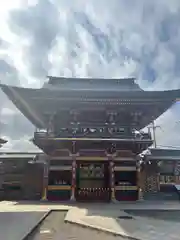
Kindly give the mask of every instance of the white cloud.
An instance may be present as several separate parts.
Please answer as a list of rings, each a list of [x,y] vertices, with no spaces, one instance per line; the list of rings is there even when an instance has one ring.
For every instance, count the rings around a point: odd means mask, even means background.
[[[104,0],[94,0],[86,1],[78,0],[74,1],[60,0],[51,0],[15,1],[7,1],[1,6],[0,15],[0,38],[5,42],[0,47],[0,58],[6,62],[2,71],[0,62],[0,69],[1,81],[5,83],[19,85],[26,87],[38,87],[42,85],[45,78],[48,74],[67,76],[117,77],[136,76],[140,83],[144,88],[155,89],[163,89],[180,88],[180,72],[179,68],[180,54],[179,46],[180,38],[180,0],[174,0],[170,1],[166,0],[153,1],[139,0],[135,1],[131,0],[114,0],[110,1]],[[167,133],[171,132],[171,138],[175,142],[173,133],[178,127],[169,126],[169,121],[176,123],[180,116],[176,114],[180,109],[179,105],[177,108],[173,108],[164,115],[160,123]],[[3,95],[3,102],[1,108],[11,108],[14,113],[15,109]],[[1,116],[7,115],[7,111],[1,110]],[[159,139],[164,139],[162,133],[158,132]],[[5,67],[10,70],[3,71]]]

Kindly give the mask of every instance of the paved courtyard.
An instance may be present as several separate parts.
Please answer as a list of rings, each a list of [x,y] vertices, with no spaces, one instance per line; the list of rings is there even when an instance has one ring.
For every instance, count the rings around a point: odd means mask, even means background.
[[[95,239],[102,239],[106,235],[99,235],[99,238],[93,237],[93,229],[97,229],[99,233],[103,232],[103,234],[108,233],[108,239],[114,239],[115,234],[117,239],[127,238],[131,239],[150,240],[157,240],[161,239],[166,240],[179,240],[180,232],[180,206],[179,202],[143,202],[139,203],[103,204],[60,204],[21,202],[18,203],[14,202],[8,202],[4,201],[0,203],[0,239],[7,240],[17,240],[26,239],[24,238],[51,210],[56,210],[56,219],[62,219],[62,215],[58,214],[57,210],[63,210],[68,212],[64,214],[65,222],[70,223],[69,228],[75,229],[75,226],[79,227],[79,232],[82,226],[92,230],[92,237]],[[68,239],[63,234],[63,229],[59,234],[59,239]],[[62,221],[57,224],[57,220],[55,225],[62,224]],[[52,223],[49,219],[48,226]],[[58,237],[56,232],[56,240]],[[81,235],[83,237],[83,230]],[[39,238],[43,240],[45,238]]]
[[[148,208],[146,205],[146,209],[141,208],[133,210],[125,210],[117,208],[111,209],[106,208],[106,210],[102,209],[84,208],[74,208],[69,211],[68,212],[65,219],[66,221],[71,222],[93,228],[116,234],[119,236],[125,236],[133,239],[150,240],[157,240],[161,239],[166,240],[176,240],[180,239],[180,214],[179,205],[177,210],[173,209],[155,209],[154,211],[150,205],[148,210]]]
[[[29,211],[28,213],[26,212],[13,212],[7,211],[9,212],[0,212],[0,239],[5,240],[20,240],[24,238],[27,234],[30,230],[31,231],[35,224],[44,216],[45,212],[41,211],[37,212],[33,212]]]

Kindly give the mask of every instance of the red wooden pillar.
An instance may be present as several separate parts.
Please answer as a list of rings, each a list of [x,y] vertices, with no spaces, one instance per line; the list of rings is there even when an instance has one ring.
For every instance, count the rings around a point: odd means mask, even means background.
[[[49,199],[47,199],[48,185],[49,169],[49,161],[47,157],[48,156],[44,156],[45,160],[44,158],[43,171],[44,169],[43,174],[43,187],[42,196],[41,200],[45,201]]]
[[[71,201],[75,201],[75,195],[76,181],[76,156],[74,155],[72,155],[73,159],[72,164],[72,177],[71,192]]]
[[[111,200],[113,201],[117,200],[115,198],[115,183],[114,168],[114,163],[112,155],[110,157],[110,179],[111,193]]]
[[[144,172],[142,172],[142,168],[140,163],[136,163],[137,167],[136,165],[137,170],[136,168],[137,179],[138,195],[138,200],[142,201],[143,199],[144,201],[144,187],[141,186],[144,184],[144,175],[143,177]],[[138,161],[140,161],[140,159],[135,160]]]

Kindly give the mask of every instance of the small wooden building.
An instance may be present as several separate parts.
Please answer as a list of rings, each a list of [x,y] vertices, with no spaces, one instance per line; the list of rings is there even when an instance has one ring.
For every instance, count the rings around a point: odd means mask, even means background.
[[[0,156],[0,198],[6,200],[23,200],[27,199],[31,200],[40,199],[42,193],[43,169],[43,164],[34,161],[37,156],[37,153],[1,153]]]
[[[179,200],[180,177],[180,150],[172,149],[155,149],[151,148],[153,149],[149,149],[149,152],[143,156],[142,169],[142,173],[144,172],[145,177],[143,182],[144,184],[144,197],[145,199],[166,200]]]

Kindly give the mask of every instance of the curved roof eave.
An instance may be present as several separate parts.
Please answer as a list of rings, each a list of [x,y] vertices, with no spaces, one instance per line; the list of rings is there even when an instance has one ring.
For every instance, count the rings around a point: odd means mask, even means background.
[[[26,100],[26,99],[22,97],[19,93],[20,92],[17,92],[15,87],[10,86],[2,84],[0,84],[0,87],[1,89],[13,103],[22,113],[26,118],[30,120],[30,122],[36,126],[37,128],[41,128],[45,127],[45,124],[42,117],[40,115],[35,109],[35,108],[30,105]]]
[[[59,104],[64,96],[68,98],[74,96],[76,97],[80,95],[84,96],[88,93],[86,91],[64,91],[60,89],[57,91],[52,90],[43,88],[39,89],[35,89],[16,87],[9,86],[0,84],[0,88],[23,114],[27,118],[38,128],[46,128],[46,120],[43,115],[46,110],[54,111],[58,110]],[[162,91],[144,91],[128,92],[124,92],[118,91],[120,92],[108,91],[100,91],[96,93],[93,91],[89,91],[88,94],[92,98],[116,98],[129,99],[129,97],[132,101],[136,101],[141,105],[145,100],[152,101],[155,103],[160,100],[161,102],[165,102],[165,107],[163,111],[166,111],[175,100],[180,100],[180,89],[176,90]],[[163,112],[159,112],[156,117],[156,118],[160,116]],[[54,101],[58,103],[54,105]],[[45,104],[50,101],[50,104]]]

